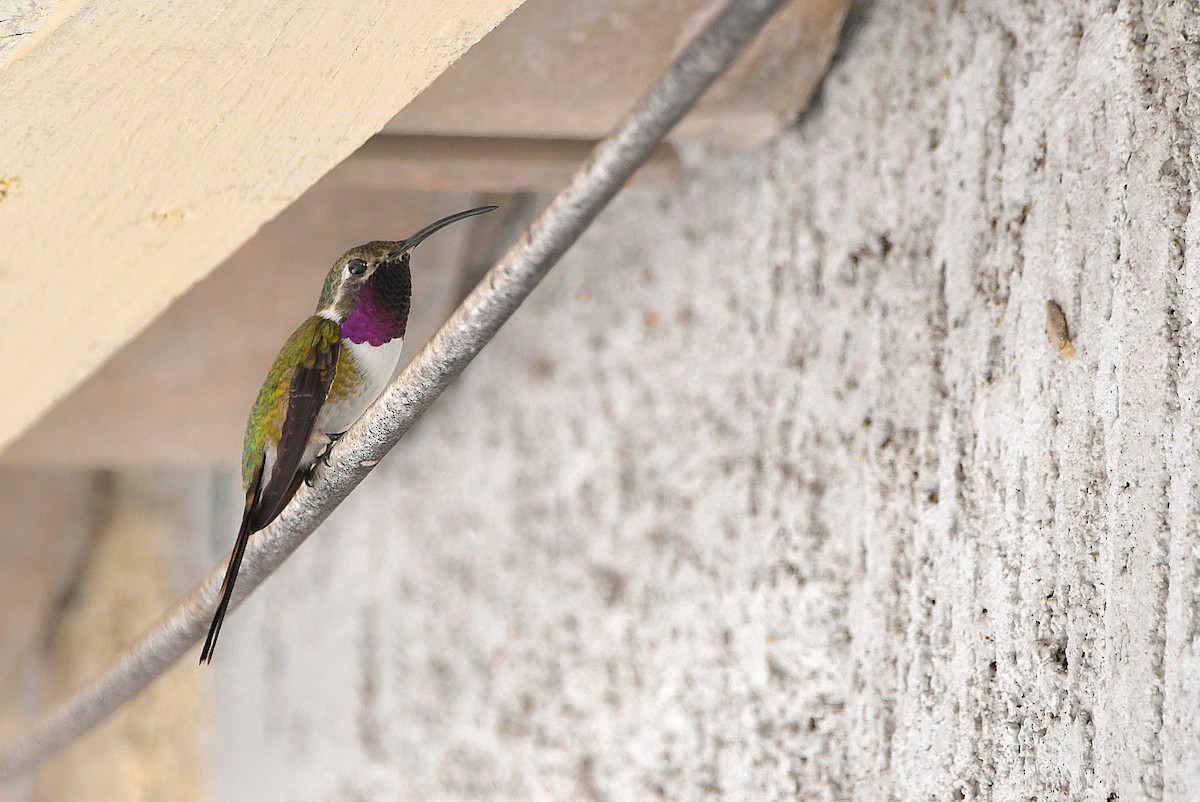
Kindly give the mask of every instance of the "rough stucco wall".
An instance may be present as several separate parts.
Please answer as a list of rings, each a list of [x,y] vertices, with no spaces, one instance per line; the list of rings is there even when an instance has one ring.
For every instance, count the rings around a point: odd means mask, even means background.
[[[1200,358],[1200,219],[1190,209],[1200,158],[1200,11],[1195,3],[917,3],[895,0],[860,8],[816,108],[771,147],[742,155],[691,153],[691,176],[676,189],[626,192],[438,407],[308,545],[227,627],[216,668],[215,783],[220,799],[897,799],[1200,799],[1200,660],[1196,647],[1200,462],[1195,459]],[[1043,333],[1048,298],[1064,308],[1079,354],[1067,362]]]
[[[127,472],[114,480],[102,482],[98,515],[91,519],[95,530],[87,545],[87,558],[57,607],[45,637],[43,699],[61,699],[95,675],[135,639],[158,614],[190,588],[191,581],[203,568],[201,563],[206,537],[180,538],[181,532],[199,535],[209,532],[212,488],[211,471],[159,472]],[[31,799],[37,802],[158,802],[201,802],[209,798],[206,740],[209,723],[208,677],[199,672],[172,671],[105,722],[36,768]]]

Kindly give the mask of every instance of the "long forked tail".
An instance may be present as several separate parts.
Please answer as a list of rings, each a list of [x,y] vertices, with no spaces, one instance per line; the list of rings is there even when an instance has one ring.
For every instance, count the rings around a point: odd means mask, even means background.
[[[231,554],[221,589],[219,601],[200,656],[200,664],[210,663],[218,636],[231,599],[238,572],[250,537],[254,530],[253,524],[261,490],[262,461],[253,476],[250,489],[247,493],[243,516],[234,548]]]
[[[210,663],[217,639],[232,596],[235,583],[251,532],[251,512],[248,507],[244,515],[234,548],[231,555],[222,586],[218,605],[213,617],[200,658],[200,664]]]

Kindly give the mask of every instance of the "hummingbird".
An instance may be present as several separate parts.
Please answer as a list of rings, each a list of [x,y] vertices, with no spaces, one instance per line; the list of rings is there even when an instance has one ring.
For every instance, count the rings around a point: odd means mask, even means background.
[[[337,260],[327,275],[315,312],[286,341],[269,372],[252,407],[244,437],[241,468],[245,500],[242,520],[221,588],[219,601],[200,656],[200,664],[210,663],[250,535],[268,526],[294,496],[301,482],[309,480],[319,458],[327,462],[334,443],[380,395],[397,371],[411,302],[410,252],[430,235],[450,224],[494,210],[497,206],[486,206],[455,213],[429,224],[404,241],[375,241],[350,249]]]

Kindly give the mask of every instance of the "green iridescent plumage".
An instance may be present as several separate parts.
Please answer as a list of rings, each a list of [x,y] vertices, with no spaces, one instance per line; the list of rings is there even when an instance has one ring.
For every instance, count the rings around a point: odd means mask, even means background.
[[[315,348],[330,348],[340,341],[340,326],[335,322],[321,316],[311,316],[287,340],[273,364],[252,408],[243,442],[242,469],[243,488],[248,488],[263,457],[268,439],[273,443],[279,442],[287,404],[288,391],[298,366],[302,364],[306,353]],[[339,359],[339,375],[342,371],[340,363],[346,360]],[[334,382],[336,386],[339,377],[335,375]]]

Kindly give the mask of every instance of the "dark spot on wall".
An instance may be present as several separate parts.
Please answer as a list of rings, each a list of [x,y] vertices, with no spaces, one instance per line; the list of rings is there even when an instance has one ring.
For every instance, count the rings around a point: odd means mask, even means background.
[[[531,377],[536,379],[547,380],[552,379],[554,374],[555,368],[553,362],[544,358],[537,358],[530,362],[528,368],[528,372]]]
[[[623,574],[612,568],[605,566],[593,566],[592,573],[596,583],[597,590],[604,605],[610,607],[617,605],[626,595],[626,580]]]

